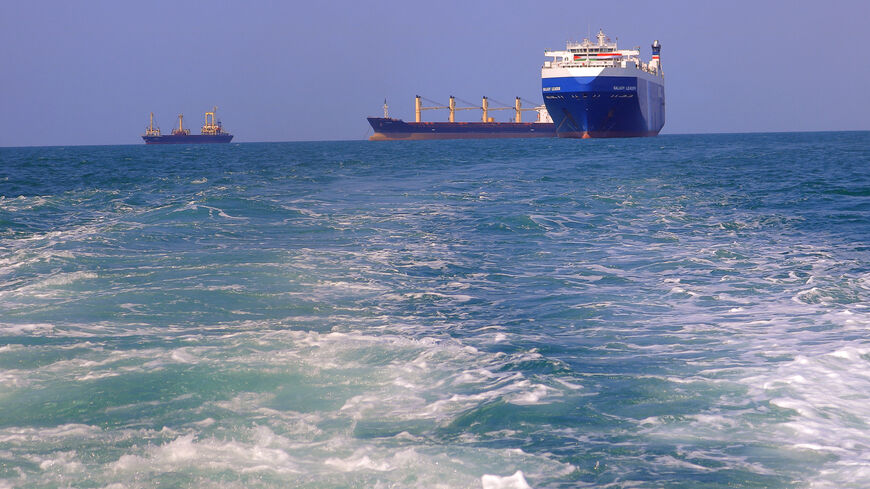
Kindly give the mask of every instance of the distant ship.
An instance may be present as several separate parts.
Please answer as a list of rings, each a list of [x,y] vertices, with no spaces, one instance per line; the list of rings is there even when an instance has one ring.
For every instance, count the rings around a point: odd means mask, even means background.
[[[400,119],[390,118],[388,114],[388,105],[384,102],[384,117],[371,117],[367,119],[375,133],[368,139],[374,141],[397,140],[467,139],[490,138],[516,138],[555,137],[555,127],[543,105],[533,108],[522,108],[521,100],[518,96],[514,107],[503,107],[489,108],[489,98],[483,97],[481,107],[456,107],[456,99],[451,95],[448,106],[439,106],[423,107],[421,97],[417,96],[415,101],[416,111],[415,122],[406,122]],[[455,110],[482,109],[482,122],[455,122]],[[448,122],[422,122],[422,110],[449,109]],[[488,112],[495,110],[515,110],[515,116],[513,122],[495,122]],[[537,120],[533,122],[522,122],[523,111],[537,111]]]
[[[652,59],[646,64],[639,59],[640,50],[620,50],[600,29],[596,44],[585,38],[582,43],[568,42],[564,51],[545,51],[554,60],[545,62],[542,68],[542,91],[545,105],[555,124],[557,137],[578,138],[631,137],[656,136],[665,123],[664,77],[660,60],[661,44],[656,40],[652,45]]]
[[[232,140],[233,135],[223,131],[221,122],[216,119],[216,113],[217,107],[213,107],[213,111],[205,113],[205,120],[199,135],[190,134],[190,129],[183,129],[183,114],[179,114],[178,119],[178,127],[173,130],[170,135],[161,135],[160,129],[154,127],[153,118],[153,111],[150,116],[150,121],[145,133],[142,137],[146,144],[194,144],[217,143],[228,143]]]

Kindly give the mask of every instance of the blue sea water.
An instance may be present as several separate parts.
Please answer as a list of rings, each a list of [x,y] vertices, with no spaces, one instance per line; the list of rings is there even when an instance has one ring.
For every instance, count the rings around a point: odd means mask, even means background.
[[[870,132],[734,135],[692,135],[620,140],[507,140],[408,142],[332,142],[171,146],[0,148],[0,488],[298,487],[303,488],[870,488]]]

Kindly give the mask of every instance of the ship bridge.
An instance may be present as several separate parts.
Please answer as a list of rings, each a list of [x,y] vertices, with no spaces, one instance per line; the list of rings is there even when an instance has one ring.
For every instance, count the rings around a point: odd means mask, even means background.
[[[543,66],[544,70],[552,68],[636,68],[652,74],[659,74],[660,66],[655,56],[650,63],[643,63],[640,59],[640,47],[626,51],[618,49],[617,42],[611,40],[600,30],[596,37],[597,42],[593,42],[586,38],[582,42],[568,41],[565,50],[545,50],[545,56],[552,57],[553,61],[546,61]]]

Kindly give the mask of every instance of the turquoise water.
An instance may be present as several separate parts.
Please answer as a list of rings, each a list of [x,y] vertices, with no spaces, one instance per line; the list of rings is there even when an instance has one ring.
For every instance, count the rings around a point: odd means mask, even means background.
[[[292,487],[311,488],[762,488],[870,487],[870,133],[847,133],[677,136],[624,140],[510,140],[373,143],[341,142],[158,147],[0,148],[0,488]]]

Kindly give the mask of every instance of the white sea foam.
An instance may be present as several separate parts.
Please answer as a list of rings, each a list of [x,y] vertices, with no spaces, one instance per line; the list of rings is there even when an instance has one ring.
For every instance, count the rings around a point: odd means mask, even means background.
[[[180,363],[197,363],[197,357],[190,353],[187,348],[179,348],[171,352],[170,357],[173,361]]]
[[[0,210],[11,213],[19,212],[33,209],[45,205],[49,200],[50,196],[41,196],[37,195],[33,196],[28,196],[20,195],[16,197],[8,197],[4,195],[0,195]]]
[[[30,301],[34,298],[43,299],[51,299],[69,293],[63,292],[64,286],[78,282],[98,278],[97,273],[82,271],[75,272],[60,272],[41,277],[31,282],[19,282],[16,287],[6,290],[0,292],[0,297],[9,300],[13,298],[25,298]]]
[[[533,489],[526,481],[522,471],[518,471],[510,476],[502,476],[486,474],[481,477],[481,481],[482,489]]]
[[[407,293],[402,295],[403,298],[418,299],[448,299],[460,302],[467,302],[473,299],[472,296],[461,294],[447,294],[431,291],[427,292]]]
[[[514,404],[523,405],[543,404],[542,400],[551,395],[555,390],[541,384],[533,384],[530,382],[524,381],[516,383],[513,387],[520,390],[512,395],[505,396],[507,401]]]
[[[744,379],[745,384],[752,386],[755,395],[770,398],[771,404],[791,412],[788,421],[767,428],[796,448],[834,455],[835,460],[825,465],[818,477],[813,479],[814,487],[870,486],[870,455],[866,448],[870,446],[870,435],[866,429],[870,424],[870,393],[870,348],[844,345],[829,351],[801,355],[769,372]]]
[[[323,463],[337,470],[344,472],[373,471],[381,471],[381,472],[393,470],[394,466],[387,461],[374,461],[366,454],[367,450],[361,449],[349,457],[343,459],[339,458],[329,458]]]
[[[364,283],[360,282],[347,282],[339,281],[321,280],[318,285],[327,289],[336,289],[352,291],[373,292],[384,292],[389,290],[386,286],[369,281]]]
[[[114,372],[102,372],[100,373],[89,373],[81,376],[75,377],[74,381],[78,381],[82,382],[101,379],[105,378],[114,377],[121,375],[120,373]]]
[[[33,286],[34,288],[41,287],[49,287],[69,284],[77,281],[98,278],[97,274],[92,272],[79,271],[77,272],[55,274],[41,281]]]
[[[199,439],[193,434],[187,434],[179,437],[165,444],[149,448],[144,454],[138,455],[130,454],[122,455],[111,467],[117,472],[136,473],[159,472],[185,469],[193,465],[206,469],[218,471],[223,470],[233,470],[245,473],[251,472],[298,473],[290,457],[283,449],[270,447],[268,440],[263,444],[252,444],[235,441],[224,441],[211,438]]]
[[[50,248],[44,249],[26,247],[22,247],[5,256],[0,256],[0,274],[12,274],[19,268],[41,264],[50,265],[56,263],[61,263],[74,260],[76,256],[72,252],[55,250]]]
[[[0,334],[6,336],[31,335],[40,336],[52,334],[55,330],[55,325],[46,323],[26,324],[18,324],[0,323]]]
[[[66,424],[58,426],[42,428],[26,427],[10,427],[0,429],[0,442],[14,444],[19,444],[27,442],[42,441],[48,441],[52,443],[56,443],[62,440],[73,438],[91,439],[101,435],[105,432],[99,427],[81,424]]]
[[[56,452],[51,458],[43,459],[39,465],[40,469],[44,471],[57,471],[67,473],[83,472],[84,465],[76,459],[77,453],[70,451],[65,452]]]

